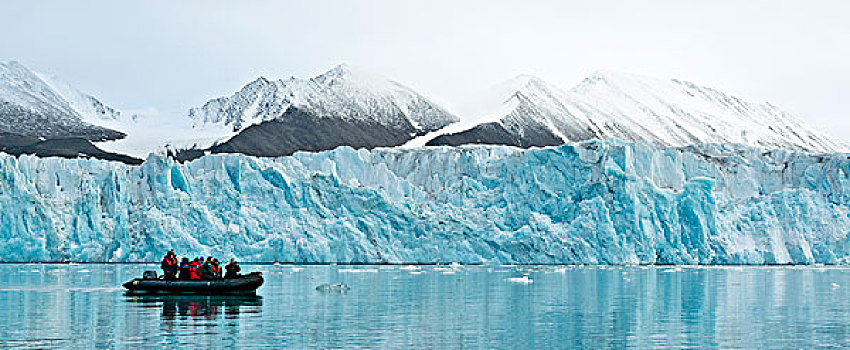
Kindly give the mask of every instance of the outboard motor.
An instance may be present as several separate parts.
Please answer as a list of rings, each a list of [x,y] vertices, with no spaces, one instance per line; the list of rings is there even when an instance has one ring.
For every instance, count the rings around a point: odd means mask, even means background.
[[[144,271],[143,274],[142,279],[148,280],[149,279],[157,279],[158,277],[156,271],[148,270],[149,271]]]

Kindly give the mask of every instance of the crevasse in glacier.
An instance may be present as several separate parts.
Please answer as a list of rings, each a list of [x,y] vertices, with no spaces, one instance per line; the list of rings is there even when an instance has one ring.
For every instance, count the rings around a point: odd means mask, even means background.
[[[508,147],[486,146],[364,150],[343,149],[271,159],[234,155],[210,155],[182,165],[170,159],[152,155],[141,167],[97,160],[0,156],[0,261],[157,261],[167,249],[174,247],[180,254],[234,256],[247,261],[413,263],[457,262],[468,263],[695,264],[850,264],[850,181],[850,161],[846,154],[822,155],[725,145],[664,148],[612,140],[576,143],[554,148],[522,150]]]

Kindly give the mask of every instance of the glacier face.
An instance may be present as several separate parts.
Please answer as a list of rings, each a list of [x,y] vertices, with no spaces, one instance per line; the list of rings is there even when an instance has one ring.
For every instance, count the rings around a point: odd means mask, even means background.
[[[183,164],[153,154],[141,167],[98,160],[0,156],[0,215],[0,261],[157,261],[166,250],[173,247],[181,254],[231,256],[250,261],[414,263],[455,262],[469,263],[692,264],[850,264],[850,160],[843,154],[822,155],[718,145],[667,148],[611,140],[573,143],[558,147],[526,150],[503,146],[438,147],[432,148],[357,150],[345,147],[320,153],[302,153],[280,158],[256,158],[233,154],[211,155]]]

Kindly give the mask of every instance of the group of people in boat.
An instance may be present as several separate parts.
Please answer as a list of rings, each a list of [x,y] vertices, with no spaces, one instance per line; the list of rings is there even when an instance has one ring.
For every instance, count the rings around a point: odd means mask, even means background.
[[[161,264],[165,279],[170,280],[208,280],[238,278],[240,275],[241,269],[235,259],[231,259],[229,264],[224,267],[224,275],[218,260],[210,256],[205,259],[202,257],[191,259],[184,257],[178,262],[176,254],[172,248],[165,256]]]

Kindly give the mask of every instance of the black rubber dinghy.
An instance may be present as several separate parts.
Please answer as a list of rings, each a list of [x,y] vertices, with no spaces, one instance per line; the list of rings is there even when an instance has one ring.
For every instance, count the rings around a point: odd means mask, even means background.
[[[265,282],[260,272],[252,272],[252,273],[234,278],[207,280],[168,280],[157,278],[137,278],[123,284],[130,294],[189,294],[212,295],[252,295],[256,294],[256,290]]]

